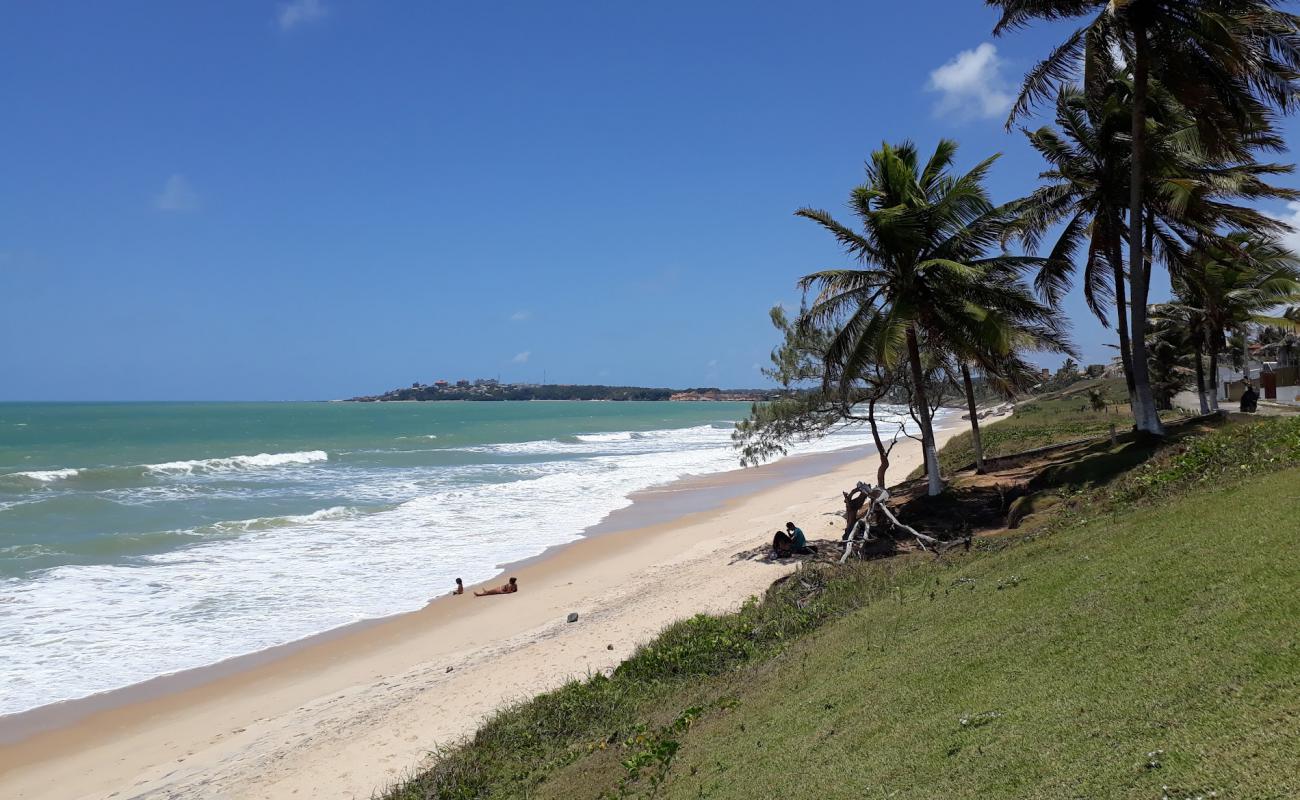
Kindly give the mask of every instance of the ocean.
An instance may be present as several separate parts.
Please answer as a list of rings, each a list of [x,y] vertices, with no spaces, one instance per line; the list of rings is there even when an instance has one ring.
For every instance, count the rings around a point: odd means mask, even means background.
[[[461,577],[469,584],[495,577],[500,567],[579,537],[639,491],[685,477],[738,468],[730,430],[749,411],[746,403],[433,402],[425,403],[244,403],[0,404],[0,676],[0,715],[116,688],[289,642],[353,622],[418,609]],[[869,445],[869,432],[855,428],[799,448],[799,452]]]

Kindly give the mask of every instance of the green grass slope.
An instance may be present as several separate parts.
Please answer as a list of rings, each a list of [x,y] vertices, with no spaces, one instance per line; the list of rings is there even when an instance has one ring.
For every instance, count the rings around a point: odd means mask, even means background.
[[[981,437],[986,458],[991,458],[1060,443],[1106,435],[1113,423],[1121,433],[1131,428],[1133,422],[1123,381],[1116,379],[1080,381],[1070,388],[1021,403],[1011,417],[981,427]],[[975,458],[969,429],[965,429],[948,440],[940,453],[940,469],[947,474],[971,464]],[[1101,391],[1108,404],[1105,410],[1095,411],[1090,407],[1088,391],[1095,388]],[[919,467],[910,476],[916,477],[922,474]]]
[[[773,667],[725,690],[726,702],[678,736],[679,747],[659,796],[674,798],[866,798],[1088,798],[1300,798],[1300,471],[1292,469],[1225,491],[1198,494],[1118,519],[1105,517],[1074,529],[900,583],[895,596],[834,623],[783,654]],[[555,780],[546,796],[578,796]]]
[[[609,676],[580,681],[500,713],[465,746],[448,751],[432,769],[384,795],[392,800],[495,797],[844,798],[1300,798],[1300,424],[1299,420],[1235,424],[1173,445],[1102,487],[1076,492],[1026,529],[976,541],[975,552],[803,570],[736,614],[687,620],[672,627]]]

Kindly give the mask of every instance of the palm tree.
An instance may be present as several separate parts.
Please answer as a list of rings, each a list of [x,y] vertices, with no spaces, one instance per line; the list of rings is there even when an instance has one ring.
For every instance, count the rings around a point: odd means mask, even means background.
[[[1122,366],[1131,396],[1133,387],[1122,246],[1125,233],[1125,201],[1127,150],[1120,138],[1123,120],[1114,93],[1105,93],[1098,102],[1090,102],[1080,88],[1064,86],[1056,99],[1056,128],[1046,126],[1026,134],[1032,147],[1040,153],[1050,168],[1038,176],[1047,182],[1028,198],[1021,236],[1029,248],[1036,248],[1041,234],[1056,223],[1065,224],[1034,284],[1054,306],[1073,283],[1074,254],[1086,244],[1082,281],[1084,298],[1090,310],[1103,325],[1109,327],[1109,304],[1114,303]]]
[[[962,176],[951,171],[957,145],[945,139],[923,165],[914,144],[884,145],[872,154],[866,170],[866,182],[851,193],[850,208],[861,224],[861,232],[837,221],[827,211],[805,208],[795,212],[827,229],[858,263],[857,268],[820,271],[803,277],[801,287],[818,291],[800,324],[832,329],[825,355],[824,382],[849,388],[857,375],[871,365],[892,366],[906,360],[921,432],[930,494],[942,492],[922,350],[933,363],[959,353],[995,354],[1008,352],[1013,339],[1006,320],[1040,328],[1049,335],[1055,330],[1052,313],[1015,279],[1026,270],[1041,266],[1041,259],[989,251],[1005,237],[1019,212],[1017,204],[993,205],[982,183],[997,156],[984,160]]]
[[[1199,330],[1194,338],[1210,350],[1210,374],[1217,385],[1218,357],[1229,345],[1229,337],[1252,324],[1287,325],[1287,318],[1269,313],[1279,306],[1300,300],[1300,257],[1273,240],[1249,233],[1237,232],[1226,236],[1214,243],[1205,243],[1193,256],[1195,267],[1182,276],[1183,313]],[[1209,402],[1211,410],[1218,411],[1217,388]]]
[[[1076,269],[1072,256],[1086,242],[1087,251],[1083,272],[1084,297],[1097,319],[1108,326],[1107,300],[1114,300],[1122,361],[1132,403],[1134,390],[1125,290],[1123,243],[1127,229],[1128,151],[1123,134],[1132,92],[1130,79],[1120,70],[1108,67],[1110,78],[1091,98],[1079,87],[1062,86],[1056,102],[1056,129],[1048,125],[1027,134],[1031,144],[1051,167],[1039,176],[1048,182],[1028,197],[1021,238],[1034,249],[1044,230],[1064,222],[1058,239],[1035,284],[1053,305],[1070,286]],[[1240,199],[1296,199],[1297,192],[1266,183],[1269,176],[1290,173],[1292,166],[1254,161],[1254,150],[1279,148],[1283,141],[1267,130],[1252,130],[1235,146],[1215,158],[1202,145],[1193,119],[1158,83],[1152,86],[1146,201],[1148,250],[1157,250],[1172,273],[1180,271],[1187,259],[1185,242],[1216,237],[1215,231],[1225,224],[1262,233],[1280,233],[1280,224],[1253,208],[1234,203]]]
[[[1129,207],[1129,254],[1131,331],[1145,333],[1150,266],[1144,255],[1145,174],[1148,97],[1151,78],[1160,81],[1183,105],[1193,110],[1202,141],[1212,149],[1231,147],[1243,130],[1266,125],[1272,109],[1289,112],[1297,105],[1297,86],[1300,82],[1300,17],[1279,10],[1280,0],[985,0],[1003,12],[994,34],[1026,26],[1032,21],[1093,17],[1028,73],[1010,119],[1025,113],[1033,103],[1052,97],[1056,88],[1073,75],[1082,61],[1087,92],[1092,93],[1112,47],[1119,50],[1134,79],[1131,105]],[[1157,434],[1163,432],[1152,399],[1145,350],[1145,336],[1132,337],[1135,413],[1138,429]]]
[[[1148,368],[1150,373],[1154,399],[1158,410],[1171,410],[1173,397],[1187,387],[1189,377],[1192,372],[1193,351],[1189,338],[1191,331],[1176,315],[1168,313],[1164,305],[1152,305],[1145,336],[1149,354]]]
[[[1178,340],[1186,344],[1192,351],[1194,362],[1194,371],[1200,414],[1207,415],[1215,407],[1209,394],[1204,363],[1204,355],[1207,329],[1200,301],[1193,290],[1184,285],[1175,286],[1176,298],[1169,303],[1153,305],[1149,313],[1149,332],[1153,332],[1155,337],[1163,342],[1172,340],[1176,331]],[[1159,355],[1151,354],[1152,360],[1161,360]],[[1148,343],[1154,338],[1149,334]]]

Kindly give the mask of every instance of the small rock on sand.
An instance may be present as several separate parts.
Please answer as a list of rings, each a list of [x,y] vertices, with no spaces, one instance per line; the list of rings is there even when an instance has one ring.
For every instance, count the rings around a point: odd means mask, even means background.
[[[567,617],[567,623],[573,623],[577,621],[579,617],[578,613],[574,612],[570,612]]]

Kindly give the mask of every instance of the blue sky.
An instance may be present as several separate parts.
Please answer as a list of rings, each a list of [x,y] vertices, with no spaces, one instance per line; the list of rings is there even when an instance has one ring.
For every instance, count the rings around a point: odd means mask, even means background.
[[[373,392],[416,381],[497,375],[506,380],[664,385],[756,386],[774,339],[765,311],[778,301],[797,306],[796,279],[805,272],[845,263],[830,238],[792,211],[808,204],[841,213],[869,152],[883,140],[910,138],[929,149],[940,136],[959,139],[963,165],[1004,151],[990,183],[996,200],[1029,192],[1041,166],[1020,135],[1003,131],[1005,103],[1022,73],[1064,33],[1058,24],[992,40],[993,13],[976,0],[778,3],[477,2],[233,1],[228,3],[14,3],[0,32],[0,100],[7,111],[0,173],[0,399],[319,399]],[[1067,306],[1086,361],[1106,360],[1110,340],[1073,296]]]

